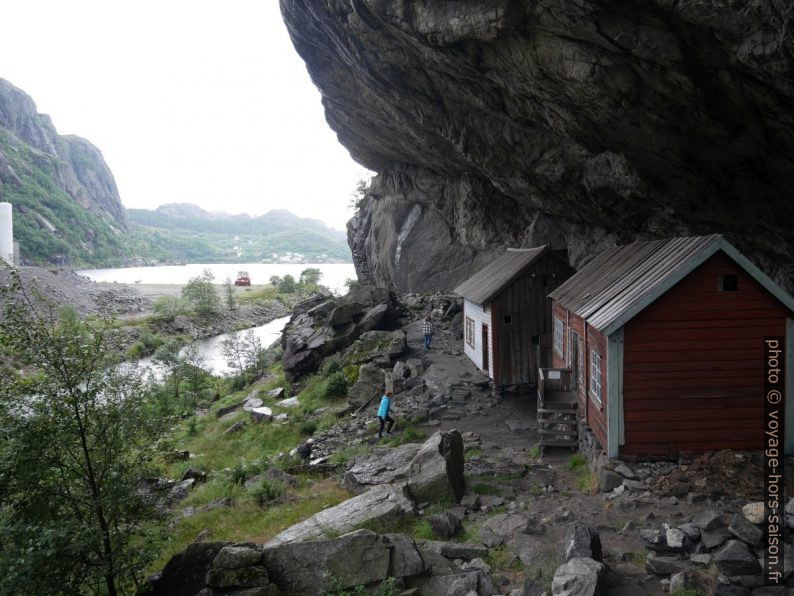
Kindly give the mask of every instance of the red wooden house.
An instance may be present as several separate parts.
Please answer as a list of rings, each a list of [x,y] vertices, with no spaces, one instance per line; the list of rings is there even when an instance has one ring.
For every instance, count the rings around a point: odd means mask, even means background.
[[[715,449],[761,449],[763,440],[764,390],[764,337],[774,336],[786,338],[786,453],[794,452],[794,299],[755,266],[720,235],[635,243],[606,250],[550,294],[554,328],[553,367],[570,369],[570,389],[577,395],[579,411],[609,457],[655,459]]]

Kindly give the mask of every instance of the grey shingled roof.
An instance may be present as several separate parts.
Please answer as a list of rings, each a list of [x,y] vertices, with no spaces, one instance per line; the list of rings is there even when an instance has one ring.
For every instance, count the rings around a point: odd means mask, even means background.
[[[530,265],[548,251],[548,244],[540,247],[527,249],[507,249],[505,253],[484,267],[456,288],[454,292],[477,304],[485,304],[491,300],[513,281]]]
[[[709,236],[687,237],[635,243],[606,250],[548,295],[569,311],[583,318],[591,325],[607,335],[611,334],[715,253],[722,250],[792,311],[794,308],[794,299],[763,273],[719,234]]]

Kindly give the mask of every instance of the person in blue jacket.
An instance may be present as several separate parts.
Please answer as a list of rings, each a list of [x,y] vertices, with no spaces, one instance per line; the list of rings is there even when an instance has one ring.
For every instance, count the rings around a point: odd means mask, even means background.
[[[387,434],[391,434],[391,431],[394,421],[389,415],[390,411],[390,404],[392,395],[393,395],[391,391],[387,391],[382,397],[377,416],[378,416],[380,423],[380,428],[378,437],[382,438],[383,431],[386,424],[388,422]]]

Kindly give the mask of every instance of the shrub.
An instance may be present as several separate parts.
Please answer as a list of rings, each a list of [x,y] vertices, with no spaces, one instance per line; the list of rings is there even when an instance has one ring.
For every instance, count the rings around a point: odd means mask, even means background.
[[[357,382],[359,373],[359,366],[354,364],[353,365],[344,366],[343,372],[347,380],[349,386],[353,386]]]
[[[248,470],[243,460],[239,460],[234,467],[229,470],[229,478],[232,483],[236,485],[243,485],[248,478]]]
[[[185,299],[178,296],[160,296],[155,301],[153,305],[153,314],[156,319],[164,321],[173,321],[176,317],[188,314],[189,308],[188,304]]]
[[[256,501],[259,506],[264,506],[280,498],[283,494],[285,490],[284,484],[276,480],[272,480],[264,477],[259,484],[253,491],[253,495]]]
[[[326,399],[332,399],[342,397],[346,395],[348,386],[348,382],[346,376],[340,371],[336,371],[327,380],[324,390],[323,395]]]
[[[302,436],[310,436],[314,434],[317,429],[317,422],[313,421],[305,421],[299,426],[299,431]]]
[[[209,315],[217,313],[219,309],[221,301],[219,296],[212,282],[213,276],[209,271],[205,271],[203,275],[191,278],[182,290],[182,295],[190,304],[195,312],[200,315]]]

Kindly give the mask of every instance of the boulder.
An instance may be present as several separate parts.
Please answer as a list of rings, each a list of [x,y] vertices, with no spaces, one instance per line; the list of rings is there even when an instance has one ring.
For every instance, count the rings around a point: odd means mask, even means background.
[[[407,468],[407,484],[409,493],[414,502],[440,502],[446,500],[453,500],[457,503],[463,495],[464,479],[463,439],[459,431],[454,430],[447,432],[436,432],[425,442]]]
[[[336,590],[381,582],[389,577],[400,578],[422,574],[427,568],[413,539],[403,536],[379,535],[367,530],[359,530],[335,539],[298,543],[289,543],[265,546],[264,556],[271,581],[278,585],[284,594],[318,594],[330,592],[332,579]]]
[[[747,521],[753,524],[762,524],[765,518],[764,507],[764,502],[754,502],[746,505],[742,508],[742,512]]]
[[[504,514],[498,514],[488,518],[482,526],[480,530],[480,538],[485,545],[489,547],[495,547],[505,543],[516,533],[524,533],[530,520],[526,514],[510,513]]]
[[[453,538],[458,535],[464,530],[460,519],[448,512],[443,512],[438,514],[430,515],[427,520],[436,535],[443,539],[448,540]]]
[[[347,500],[334,507],[323,510],[309,518],[285,530],[276,536],[269,542],[267,546],[318,539],[327,535],[347,532],[366,523],[379,522],[394,522],[414,514],[413,504],[406,494],[405,484],[395,484],[374,487],[362,494]]]
[[[602,547],[598,531],[594,528],[581,523],[574,523],[568,529],[564,538],[562,553],[562,561],[567,562],[574,558],[588,558],[600,562],[602,561]]]
[[[276,402],[275,406],[282,408],[294,408],[299,406],[300,404],[297,396],[287,398]]]
[[[602,469],[599,475],[599,490],[602,492],[610,492],[623,484],[624,478],[618,473],[606,469]]]
[[[719,512],[712,510],[707,510],[701,512],[694,517],[692,523],[701,530],[710,530],[723,525],[721,514]]]
[[[267,391],[268,396],[275,399],[282,399],[285,393],[285,389],[282,387],[278,387]]]
[[[406,361],[406,365],[409,371],[410,377],[417,377],[421,376],[424,372],[424,367],[420,359],[412,358]]]
[[[431,550],[449,559],[456,559],[469,560],[486,557],[490,549],[481,543],[463,542],[452,542],[428,541],[423,545],[425,549]]]
[[[216,412],[216,417],[218,418],[242,408],[245,403],[245,400],[239,402],[219,408]]]
[[[414,443],[408,443],[393,449],[383,448],[376,448],[371,454],[355,456],[349,464],[343,479],[344,486],[349,491],[355,493],[361,493],[373,486],[391,483],[404,477],[405,470],[422,446]]]
[[[660,556],[655,556],[654,553],[649,553],[646,559],[645,567],[647,572],[657,575],[667,576],[687,570],[689,567],[687,561],[681,560],[674,557]]]
[[[226,546],[219,551],[207,574],[206,581],[208,586],[221,589],[266,587],[270,584],[268,574],[263,562],[263,552],[261,547],[248,544]]]
[[[733,536],[726,526],[722,525],[708,530],[701,530],[701,540],[706,549],[714,549],[722,544]]]
[[[271,421],[273,417],[273,413],[271,409],[265,406],[260,407],[252,408],[250,412],[251,420],[254,423],[258,423],[267,422]]]
[[[224,431],[224,435],[230,435],[242,431],[247,425],[246,421],[242,420],[237,422]]]
[[[720,573],[726,576],[756,575],[762,571],[757,559],[750,552],[746,544],[738,540],[730,539],[714,554],[714,561]]]
[[[242,408],[245,411],[250,411],[254,408],[262,406],[264,402],[259,396],[259,390],[253,390],[249,394],[244,401]]]
[[[681,530],[677,528],[668,528],[665,533],[667,546],[673,550],[680,550],[684,548],[684,544],[687,538],[685,533]]]
[[[602,594],[604,589],[605,565],[590,558],[574,558],[564,564],[557,569],[552,580],[552,595],[557,596],[593,596]]]
[[[206,472],[190,467],[185,471],[180,480],[180,481],[184,481],[189,479],[193,479],[198,482],[206,480],[207,476]]]
[[[733,536],[754,547],[759,545],[763,536],[763,530],[758,526],[749,522],[743,514],[736,513],[728,529]]]
[[[206,585],[206,576],[215,558],[222,548],[228,545],[228,542],[195,542],[188,545],[185,550],[173,556],[167,563],[158,576],[149,582],[147,594],[154,596],[193,596],[202,590]]]
[[[384,375],[382,370],[376,366],[371,364],[362,364],[359,368],[358,378],[356,382],[350,390],[348,396],[349,401],[359,406],[363,405],[372,398],[376,397],[384,391]]]
[[[392,372],[395,379],[399,379],[402,380],[410,377],[410,370],[403,361],[397,361],[395,364]]]

